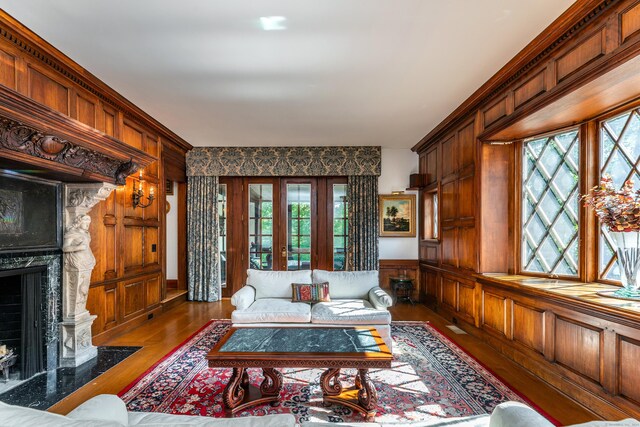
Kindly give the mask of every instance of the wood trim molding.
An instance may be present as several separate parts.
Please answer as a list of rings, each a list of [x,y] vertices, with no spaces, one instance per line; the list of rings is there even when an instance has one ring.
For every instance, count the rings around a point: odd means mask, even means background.
[[[34,164],[45,168],[81,176],[87,179],[124,185],[128,176],[152,163],[156,158],[142,151],[129,146],[92,128],[53,110],[1,85],[0,88],[0,145],[4,149],[0,156],[17,161]]]
[[[467,117],[475,109],[498,94],[537,65],[556,51],[583,28],[601,16],[606,11],[621,0],[587,0],[575,3],[484,84],[415,145],[411,149],[416,152],[422,151],[433,141],[442,137]]]
[[[140,122],[166,137],[183,150],[190,150],[192,146],[176,134],[129,101],[95,76],[72,60],[5,12],[0,9],[0,36],[10,42],[17,48],[37,59],[40,63],[44,64],[97,97],[102,101],[122,111],[125,116]]]

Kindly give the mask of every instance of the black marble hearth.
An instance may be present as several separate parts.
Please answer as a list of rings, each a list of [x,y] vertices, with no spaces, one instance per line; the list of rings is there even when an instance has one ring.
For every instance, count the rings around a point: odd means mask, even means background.
[[[140,349],[142,347],[98,347],[98,357],[76,368],[60,368],[39,374],[4,393],[0,394],[0,401],[11,404],[41,409],[46,409],[53,405],[122,361]]]

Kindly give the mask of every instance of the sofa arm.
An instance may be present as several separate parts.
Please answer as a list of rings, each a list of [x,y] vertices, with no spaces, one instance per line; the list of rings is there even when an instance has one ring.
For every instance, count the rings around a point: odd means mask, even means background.
[[[125,403],[117,395],[107,394],[100,394],[86,401],[67,414],[68,418],[81,421],[108,421],[119,424],[124,426],[128,426],[128,415]]]
[[[368,295],[370,303],[377,309],[385,309],[392,306],[393,302],[392,298],[380,287],[374,287],[369,291]]]
[[[489,427],[551,427],[554,425],[536,411],[524,404],[517,402],[511,401],[497,405],[492,412],[489,423]]]
[[[255,300],[256,291],[252,286],[246,285],[239,290],[233,295],[231,299],[231,303],[239,310],[244,310],[248,308]]]

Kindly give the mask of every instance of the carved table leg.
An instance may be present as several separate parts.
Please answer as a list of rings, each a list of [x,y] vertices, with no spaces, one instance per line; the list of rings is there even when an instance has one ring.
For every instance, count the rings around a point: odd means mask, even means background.
[[[362,389],[362,383],[358,372],[355,377],[355,386],[358,390]]]
[[[223,402],[228,410],[232,410],[243,402],[245,395],[245,388],[242,386],[248,386],[248,376],[244,368],[233,368],[233,373],[228,383],[223,392]]]
[[[278,397],[278,399],[283,386],[283,378],[282,373],[273,368],[263,368],[264,379],[260,386],[260,390],[263,397],[272,397],[270,396]],[[279,400],[271,402],[271,406],[279,406]]]
[[[338,377],[340,373],[340,368],[331,368],[323,372],[320,378],[321,389],[322,389],[324,395],[332,396],[339,395],[342,391],[342,385],[339,380]]]
[[[368,369],[359,369],[358,374],[362,388],[358,392],[358,402],[366,412],[366,422],[373,421],[375,416],[378,400],[377,392],[374,385],[369,376]]]

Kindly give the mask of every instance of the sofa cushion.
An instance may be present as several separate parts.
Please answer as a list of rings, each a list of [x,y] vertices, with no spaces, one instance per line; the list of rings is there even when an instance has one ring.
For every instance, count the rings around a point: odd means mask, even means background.
[[[323,302],[314,304],[311,310],[311,323],[328,324],[355,325],[385,325],[390,324],[391,320],[390,312],[386,310],[376,310],[368,301],[362,300],[335,300],[328,302]]]
[[[296,271],[266,271],[249,269],[247,273],[247,284],[253,287],[256,291],[255,300],[266,298],[286,298],[291,299],[291,283],[301,283],[308,284],[312,283],[310,270]]]
[[[331,299],[368,299],[368,293],[371,288],[379,286],[378,271],[374,270],[368,271],[354,271],[350,272],[317,270],[313,270],[313,283],[329,282]]]
[[[260,416],[254,416],[230,418],[216,418],[204,416],[179,415],[158,413],[134,412],[129,412],[129,426],[149,427],[154,426],[175,426],[180,427],[185,426],[218,427],[292,427],[296,426],[296,421],[294,416],[290,414],[279,414]]]
[[[118,396],[110,394],[100,394],[86,401],[67,414],[67,417],[76,420],[87,420],[114,421],[124,425],[128,425],[128,415],[126,405]]]
[[[264,298],[255,301],[251,306],[245,310],[236,310],[232,312],[232,322],[241,324],[244,323],[306,323],[310,322],[310,313],[311,309],[309,304],[292,302],[291,299]],[[289,298],[291,296],[289,291]]]
[[[116,421],[106,421],[92,420],[88,423],[87,420],[76,420],[57,414],[35,409],[7,404],[0,401],[0,425],[4,427],[39,427],[43,426],[52,427],[85,427],[89,426],[96,427],[122,427],[123,425]]]

